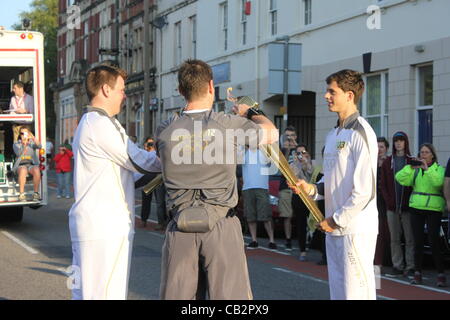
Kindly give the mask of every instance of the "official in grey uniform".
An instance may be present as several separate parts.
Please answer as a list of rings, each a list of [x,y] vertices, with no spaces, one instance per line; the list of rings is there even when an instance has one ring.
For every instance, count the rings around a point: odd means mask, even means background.
[[[161,159],[163,179],[168,192],[168,206],[171,217],[167,227],[162,252],[162,265],[160,295],[161,299],[177,299],[192,300],[196,298],[199,272],[206,274],[207,290],[210,299],[231,299],[248,300],[253,298],[251,290],[240,222],[232,213],[238,201],[236,178],[236,153],[239,145],[247,145],[251,148],[257,148],[258,144],[272,143],[278,140],[278,132],[272,122],[259,111],[244,105],[233,106],[234,115],[212,112],[214,97],[214,87],[211,67],[201,60],[188,60],[182,64],[178,74],[179,90],[188,103],[181,114],[166,121],[156,129],[156,146]]]

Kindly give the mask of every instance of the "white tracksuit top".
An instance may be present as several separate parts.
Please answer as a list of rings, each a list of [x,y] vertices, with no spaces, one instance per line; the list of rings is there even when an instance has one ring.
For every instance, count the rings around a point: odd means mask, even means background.
[[[75,201],[69,213],[69,226],[72,241],[84,241],[105,239],[126,236],[134,232],[134,212],[135,198],[133,173],[138,172],[130,159],[139,167],[146,171],[161,172],[160,163],[155,152],[148,152],[139,148],[130,141],[123,128],[117,120],[109,118],[96,112],[89,112],[84,114],[77,128],[74,139],[73,146],[75,164],[74,169],[74,181]],[[116,128],[111,119],[116,123]]]
[[[331,215],[340,227],[330,234],[336,236],[360,233],[378,233],[378,214],[376,200],[376,184],[378,148],[376,136],[369,123],[356,112],[344,121],[343,126],[334,128],[327,136],[325,146],[323,167],[324,175],[321,181],[324,182],[325,215],[328,219]]]

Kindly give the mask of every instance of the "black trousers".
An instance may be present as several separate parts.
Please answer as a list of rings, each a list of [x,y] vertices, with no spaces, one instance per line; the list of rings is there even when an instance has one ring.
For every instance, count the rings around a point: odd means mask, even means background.
[[[157,214],[158,222],[161,226],[167,223],[168,218],[166,214],[166,204],[165,200],[166,190],[164,184],[162,184],[151,193],[147,195],[142,191],[141,192],[142,197],[141,216],[142,221],[146,221],[150,215],[152,198],[154,192],[157,206]],[[145,175],[135,182],[135,188],[140,188],[144,186],[156,177],[157,173],[155,173]]]
[[[307,220],[309,215],[309,211],[305,204],[302,201],[298,195],[293,194],[292,199],[292,206],[295,216],[296,214],[298,240],[300,252],[305,252],[306,250],[307,227]]]
[[[432,254],[435,265],[439,273],[444,273],[444,267],[442,253],[440,243],[440,237],[441,219],[442,215],[440,212],[424,210],[411,209],[411,221],[413,232],[414,244],[415,254],[414,252],[415,262],[415,267],[417,271],[422,271],[425,233],[424,230],[425,223],[427,225],[428,235],[428,239],[432,250]]]

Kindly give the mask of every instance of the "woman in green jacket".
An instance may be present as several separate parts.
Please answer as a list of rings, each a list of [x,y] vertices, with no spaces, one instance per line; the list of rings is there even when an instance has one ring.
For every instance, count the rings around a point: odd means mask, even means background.
[[[409,205],[411,209],[411,221],[413,232],[414,242],[415,272],[412,284],[422,284],[422,267],[424,240],[424,230],[425,222],[427,225],[428,235],[432,251],[433,258],[438,271],[437,285],[440,287],[446,287],[446,278],[444,272],[444,267],[439,238],[442,213],[445,207],[445,201],[443,197],[443,186],[445,169],[437,163],[437,157],[435,149],[432,144],[426,143],[420,146],[419,160],[421,165],[407,165],[395,175],[396,180],[402,185],[407,186],[413,186],[413,191],[409,201]]]

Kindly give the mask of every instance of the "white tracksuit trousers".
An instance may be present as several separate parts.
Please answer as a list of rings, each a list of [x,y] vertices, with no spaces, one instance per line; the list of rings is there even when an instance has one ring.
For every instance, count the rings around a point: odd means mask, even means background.
[[[326,247],[330,292],[330,296],[331,300],[376,300],[376,288],[375,273],[373,263],[376,245],[377,234],[349,234],[351,235],[337,236],[326,235]]]
[[[129,274],[134,234],[127,237],[121,237],[101,240],[73,242],[72,244],[74,272],[71,277],[73,281],[72,300],[127,300]]]

